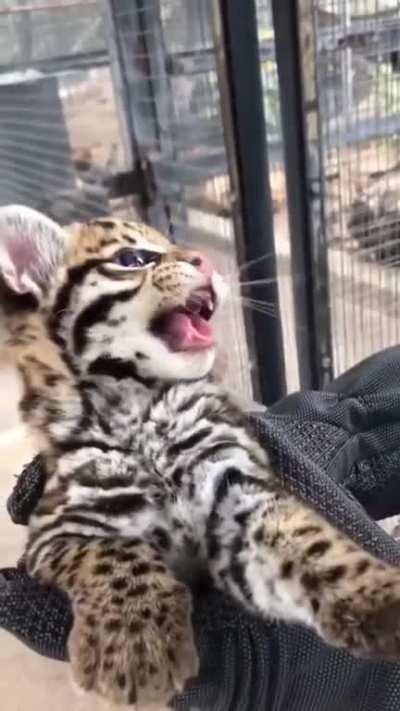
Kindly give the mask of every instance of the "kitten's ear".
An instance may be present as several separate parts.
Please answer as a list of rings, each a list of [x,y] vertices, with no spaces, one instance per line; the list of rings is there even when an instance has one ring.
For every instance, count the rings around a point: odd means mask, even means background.
[[[11,291],[17,295],[30,294],[34,296],[40,301],[49,287],[58,267],[62,264],[66,252],[67,242],[67,233],[53,221],[42,214],[30,208],[17,205],[13,205],[0,208],[0,276]]]

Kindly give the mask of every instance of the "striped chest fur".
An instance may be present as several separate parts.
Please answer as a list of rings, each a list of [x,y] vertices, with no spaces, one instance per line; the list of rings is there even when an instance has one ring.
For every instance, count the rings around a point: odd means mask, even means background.
[[[192,582],[208,571],[209,546],[214,543],[210,524],[222,483],[238,468],[244,468],[249,476],[259,479],[262,492],[266,483],[266,455],[248,433],[243,417],[229,401],[222,389],[207,379],[193,384],[176,384],[156,390],[143,412],[130,411],[125,400],[126,390],[122,396],[109,384],[108,397],[87,391],[84,399],[87,409],[90,402],[90,415],[86,414],[85,431],[70,431],[67,424],[63,439],[58,439],[59,455],[55,469],[49,478],[43,498],[31,520],[32,538],[29,551],[36,566],[50,538],[63,533],[106,536],[141,537],[154,545],[179,578]],[[249,501],[244,497],[237,514],[249,512]],[[257,497],[252,496],[251,507],[256,509]],[[55,427],[60,438],[60,422]]]

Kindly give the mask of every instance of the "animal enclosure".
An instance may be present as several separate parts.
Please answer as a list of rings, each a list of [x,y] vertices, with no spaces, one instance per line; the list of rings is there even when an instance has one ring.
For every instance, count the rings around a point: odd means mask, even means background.
[[[400,3],[396,0],[181,0],[11,0],[0,7],[0,204],[19,201],[42,210],[63,224],[112,212],[145,219],[177,240],[207,250],[230,283],[233,294],[222,317],[223,371],[228,382],[248,401],[255,398],[267,403],[300,386],[319,387],[366,355],[400,340]]]

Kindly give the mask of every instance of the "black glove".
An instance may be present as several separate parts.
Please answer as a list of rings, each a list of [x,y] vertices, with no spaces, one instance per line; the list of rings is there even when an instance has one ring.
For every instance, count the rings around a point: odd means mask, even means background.
[[[44,655],[60,660],[66,660],[66,644],[72,624],[72,614],[69,601],[65,594],[59,589],[40,585],[27,575],[24,569],[23,558],[16,568],[4,569],[0,571],[0,625],[12,633],[30,648]],[[22,472],[7,503],[7,509],[14,524],[26,525],[44,490],[45,480],[41,457],[37,456]]]

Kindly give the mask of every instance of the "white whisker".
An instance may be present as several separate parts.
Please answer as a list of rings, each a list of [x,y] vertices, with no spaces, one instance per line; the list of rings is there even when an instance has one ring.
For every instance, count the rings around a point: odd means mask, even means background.
[[[252,266],[262,261],[273,257],[275,253],[271,251],[259,257],[246,262],[239,266],[239,272],[240,272],[251,266]]]
[[[242,296],[238,298],[245,302],[263,305],[269,305],[272,307],[276,307],[276,306],[275,302],[273,302],[263,299],[256,299],[248,297]]]
[[[260,313],[264,313],[268,315],[278,315],[278,312],[272,309],[252,304],[243,304],[243,307],[249,310],[251,310],[256,311]]]
[[[270,306],[266,305],[243,302],[243,306],[246,308],[256,311],[267,314],[268,315],[278,315],[278,314],[277,310]]]
[[[236,303],[240,304],[244,308],[248,310],[262,314],[271,318],[281,319],[281,313],[277,305],[272,303],[261,300],[256,300],[240,296],[235,297],[231,294],[230,298]],[[295,325],[293,330],[305,332],[306,331],[305,327]]]
[[[275,253],[273,252],[269,252],[259,257],[246,262],[240,265],[237,265],[236,269],[231,271],[227,274],[223,275],[224,280],[228,282],[232,279],[237,280],[237,272],[241,273],[246,269],[262,261],[273,257]]]
[[[260,286],[268,284],[277,283],[278,279],[278,277],[273,277],[275,278],[266,278],[249,281],[243,282],[239,282],[238,285],[240,287],[256,286],[260,285]]]
[[[276,304],[269,302],[265,300],[259,300],[246,297],[239,295],[236,297],[231,295],[231,298],[233,301],[245,304],[268,308],[272,309],[276,309]]]

